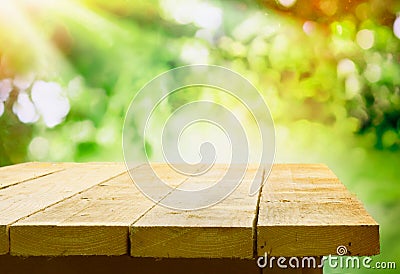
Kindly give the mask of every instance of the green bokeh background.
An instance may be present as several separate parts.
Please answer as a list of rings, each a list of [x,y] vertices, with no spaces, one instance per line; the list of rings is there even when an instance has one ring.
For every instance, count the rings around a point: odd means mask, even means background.
[[[22,123],[12,109],[20,91],[14,88],[5,104],[5,110],[0,119],[0,166],[27,161],[123,161],[122,146],[122,130],[125,113],[136,92],[148,81],[163,72],[181,65],[204,63],[219,65],[232,69],[250,80],[262,94],[269,106],[275,123],[277,148],[276,162],[325,162],[349,189],[356,194],[380,225],[381,241],[381,255],[373,257],[374,261],[395,261],[400,268],[400,39],[394,35],[393,25],[400,8],[400,1],[371,1],[299,0],[291,7],[285,8],[276,1],[122,1],[91,0],[83,1],[19,1],[3,2],[15,6],[16,14],[0,14],[0,79],[13,79],[21,74],[33,73],[36,80],[56,82],[62,87],[70,104],[70,111],[61,123],[51,128],[45,125],[41,119],[33,123]],[[396,273],[396,270],[327,269],[325,273]],[[169,102],[171,106],[196,99],[196,93],[179,95]],[[205,12],[207,20],[196,19],[202,8]]]

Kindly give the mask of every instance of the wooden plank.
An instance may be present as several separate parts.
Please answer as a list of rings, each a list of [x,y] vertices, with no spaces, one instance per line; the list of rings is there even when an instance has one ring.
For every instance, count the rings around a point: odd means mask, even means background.
[[[128,254],[128,248],[129,238],[128,233],[130,225],[153,206],[154,202],[146,198],[136,187],[127,173],[100,184],[17,222],[10,227],[11,255],[38,256],[84,255],[119,255]],[[159,173],[164,175],[167,181],[173,186],[181,182],[186,178],[175,172],[171,172],[169,166],[156,164],[152,167]],[[151,181],[157,178],[148,173],[140,174],[143,180]],[[132,172],[141,173],[143,169],[139,167]]]
[[[102,163],[93,163],[89,164],[79,164],[66,169],[66,170],[51,174],[47,176],[24,182],[14,186],[0,190],[0,254],[5,254],[9,252],[9,240],[8,229],[10,225],[17,221],[49,206],[74,195],[124,172],[126,167],[122,164]]]
[[[73,273],[76,274],[108,274],[112,273],[125,274],[159,274],[163,273],[184,274],[226,273],[233,274],[260,274],[258,267],[252,260],[229,259],[183,259],[185,258],[173,259],[145,258],[134,258],[127,255],[117,256],[68,256],[46,257],[38,257],[34,256],[28,257],[4,255],[0,257],[1,273],[24,274],[42,274],[46,273],[69,274]],[[288,274],[292,272],[285,272],[282,274]],[[270,274],[275,272],[268,272]]]
[[[69,167],[65,170],[14,185],[0,190],[0,254],[9,252],[9,238],[12,254],[29,256],[94,255],[114,255],[129,254],[135,257],[186,258],[234,258],[249,259],[266,252],[271,256],[318,256],[335,254],[337,245],[346,245],[350,255],[371,255],[379,252],[379,228],[354,195],[350,194],[331,171],[325,165],[275,165],[267,183],[263,188],[259,205],[257,196],[248,196],[249,187],[256,172],[256,167],[251,166],[242,183],[228,198],[212,207],[195,211],[177,211],[168,209],[156,204],[144,197],[131,181],[122,164],[100,163],[87,163]],[[227,165],[219,165],[201,177],[188,177],[175,172],[166,164],[153,164],[154,169],[170,186],[188,190],[205,188],[214,184],[226,171]],[[157,178],[141,165],[135,169],[135,179],[150,183]],[[163,190],[158,202],[173,196]]]
[[[28,163],[23,163],[10,166],[1,167],[0,170],[1,177],[0,178],[0,189],[2,189],[23,182],[34,179],[64,170],[68,164],[72,163],[48,163],[30,162]]]
[[[248,196],[249,187],[252,182],[251,178],[256,175],[256,168],[250,167],[246,176],[238,188],[228,197],[223,201],[211,207],[194,211],[178,211],[159,206],[152,209],[132,225],[130,233],[131,247],[131,256],[138,257],[183,258],[253,258],[253,224],[256,216],[257,196]],[[206,187],[215,182],[215,177],[220,177],[226,170],[226,166],[216,166],[214,171],[210,171],[206,176],[191,178],[178,188],[183,189],[196,189]],[[260,181],[263,178],[255,178]]]
[[[259,208],[257,231],[258,236],[257,243],[258,254],[262,255],[266,253],[272,256],[320,256],[332,254],[336,254],[336,248],[341,245],[346,246],[349,255],[373,255],[379,253],[379,226],[367,212],[355,196],[350,194],[347,190],[327,167],[323,165],[275,165],[262,192]]]

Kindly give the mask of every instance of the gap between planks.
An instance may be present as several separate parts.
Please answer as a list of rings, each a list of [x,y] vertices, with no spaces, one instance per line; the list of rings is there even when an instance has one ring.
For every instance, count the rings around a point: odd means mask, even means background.
[[[70,163],[47,163],[31,162],[23,163],[10,166],[1,167],[1,173],[0,190],[22,183],[39,178],[62,171],[66,169]],[[39,166],[41,170],[37,170]]]
[[[172,188],[165,196],[163,196],[159,201],[155,202],[153,200],[154,204],[153,205],[135,220],[130,224],[129,228],[130,230],[132,226],[142,218],[151,210],[155,207],[159,205],[162,201],[164,199],[174,191],[174,188]],[[187,181],[190,177],[186,177],[186,179],[185,179],[175,187],[176,188],[178,188]],[[194,171],[197,171],[201,170],[201,167],[200,166],[199,168]]]
[[[71,162],[66,170],[50,174],[46,176],[32,179],[1,190],[0,195],[4,197],[0,202],[0,255],[9,253],[10,249],[10,242],[9,227],[13,224],[24,218],[42,210],[70,197],[77,193],[118,175],[124,173],[125,168],[121,169],[122,165],[97,163],[83,164],[72,164]],[[91,175],[83,174],[79,174],[82,169],[89,169],[101,171]],[[65,184],[65,173],[70,174],[76,181],[71,180],[70,185]],[[77,183],[76,180],[82,180],[82,183]]]
[[[127,172],[105,183],[101,183],[74,196],[16,223],[10,227],[11,245],[11,254],[16,255],[51,256],[74,255],[123,255],[129,253],[129,227],[131,223],[153,205],[153,202],[143,196],[133,183]],[[168,177],[168,168],[163,165],[158,165],[158,169]],[[147,174],[143,179],[147,180],[151,179]],[[172,176],[173,179],[182,180],[177,177]],[[136,170],[140,172],[140,166]]]
[[[334,248],[337,244],[352,240],[352,246],[349,250],[354,255],[378,254],[379,250],[379,228],[375,221],[370,217],[361,204],[354,196],[349,194],[347,190],[327,167],[323,165],[281,165],[277,164],[269,179],[260,190],[257,200],[254,218],[250,228],[250,233],[233,227],[228,230],[222,229],[220,234],[216,233],[215,227],[187,227],[187,239],[198,239],[200,244],[207,245],[206,239],[214,239],[209,237],[221,237],[237,233],[252,240],[251,252],[242,250],[236,252],[236,242],[231,242],[232,246],[226,252],[218,251],[222,246],[215,246],[214,251],[202,253],[198,250],[187,255],[195,257],[226,256],[253,257],[266,251],[273,255],[288,256],[323,255],[334,254]],[[120,235],[119,241],[126,241],[126,247],[122,248],[118,247],[118,252],[130,252],[132,256],[152,256],[145,252],[141,253],[137,248],[138,242],[136,238],[138,230],[144,232],[144,236],[156,235],[149,232],[155,227],[151,222],[147,224],[142,220],[150,215],[155,217],[166,212],[158,204],[156,205],[149,201],[150,205],[140,214],[138,219],[132,219],[126,222],[121,230],[112,228]],[[164,253],[162,248],[172,248],[166,243],[162,243],[161,250],[151,249],[154,257],[164,257],[172,254]],[[320,214],[320,210],[314,203],[323,207],[327,205],[340,210],[333,211],[327,215]],[[166,237],[170,237],[170,232],[182,233],[181,227],[167,227],[164,231]],[[349,218],[346,223],[334,225],[334,220],[343,215]],[[352,217],[352,210],[349,205],[357,206],[357,213],[364,218],[358,218]],[[218,206],[210,210],[211,216],[224,212]],[[15,224],[10,228],[17,232],[24,226]],[[302,214],[310,214],[310,218],[300,222]],[[71,255],[79,255],[79,246],[70,254]],[[70,255],[57,250],[53,255]],[[178,257],[186,254],[177,252],[171,255]],[[59,204],[68,203],[68,198],[56,203]],[[326,240],[321,240],[327,233],[332,235]],[[182,215],[191,218],[199,213]],[[50,205],[45,209],[50,211],[56,207]],[[89,189],[85,189],[71,197],[84,193]],[[134,245],[129,246],[127,238],[128,236]],[[177,185],[181,186],[188,181],[184,180]],[[369,239],[366,244],[361,245],[365,238]],[[36,213],[28,217],[32,218],[41,212]],[[297,170],[296,176],[293,176],[293,170]],[[87,229],[91,229],[90,224],[86,224]],[[87,250],[89,255],[94,250]],[[302,203],[306,207],[299,207]],[[218,220],[218,215],[213,216]],[[28,218],[24,218],[20,224]],[[91,233],[89,230],[83,233]],[[257,254],[253,251],[257,248]],[[181,244],[178,239],[177,245]],[[107,235],[107,231],[102,234]],[[229,242],[229,237],[225,239]],[[348,233],[349,228],[352,232]]]
[[[152,208],[139,220],[133,224],[130,231],[131,249],[131,256],[138,257],[207,258],[233,258],[252,259],[254,252],[254,227],[258,195],[249,196],[248,192],[253,179],[262,180],[262,174],[257,173],[258,164],[248,168],[244,179],[232,194],[212,207],[191,211],[178,211],[159,206]],[[207,179],[195,179],[187,181],[181,187],[207,186]],[[212,177],[213,182],[219,177]],[[224,167],[221,172],[225,171]]]
[[[265,183],[266,185],[266,171],[264,167],[262,174],[261,181],[261,183],[260,188],[259,188],[256,207],[254,220],[253,221],[252,231],[253,247],[253,258],[257,258],[258,254],[258,248],[257,250],[258,244],[258,229],[257,231],[259,213],[259,209],[261,198],[263,187]],[[269,175],[270,171],[269,172],[267,176]]]

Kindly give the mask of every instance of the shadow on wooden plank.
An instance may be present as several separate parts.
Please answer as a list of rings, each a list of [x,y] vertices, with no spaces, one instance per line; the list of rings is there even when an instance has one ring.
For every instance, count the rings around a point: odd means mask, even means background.
[[[241,274],[246,273],[253,274],[259,274],[260,270],[254,261],[250,260],[232,259],[165,259],[143,258],[135,258],[128,256],[76,256],[54,257],[23,257],[4,255],[0,257],[1,273],[13,273],[51,274],[58,273],[62,274],[67,273],[81,274],[94,273],[98,274],[107,273],[126,273],[133,274],[138,273],[143,274],[172,273],[176,274],[225,273],[236,273]]]
[[[127,255],[121,256],[81,256],[47,257],[42,256],[36,257],[23,257],[7,255],[1,255],[0,262],[1,273],[8,273],[17,274],[21,273],[44,274],[52,274],[56,273],[65,274],[69,273],[80,274],[94,273],[99,274],[107,273],[130,274],[140,273],[141,274],[166,274],[164,273],[184,274],[188,273],[193,274],[225,273],[236,274],[261,274],[265,273],[284,274],[315,274],[322,273],[322,269],[281,269],[277,268],[271,269],[261,269],[257,267],[256,262],[252,260],[234,259],[194,259],[174,258],[166,259],[144,258],[134,258]]]

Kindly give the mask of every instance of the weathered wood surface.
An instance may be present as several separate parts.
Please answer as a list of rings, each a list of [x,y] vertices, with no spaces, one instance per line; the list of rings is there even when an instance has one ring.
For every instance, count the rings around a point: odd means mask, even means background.
[[[262,190],[257,228],[258,238],[258,251],[260,255],[266,253],[272,256],[321,256],[329,254],[336,254],[337,246],[346,246],[349,255],[371,255],[379,253],[379,226],[366,211],[361,203],[355,196],[350,194],[344,186],[327,166],[323,165],[278,165],[274,166],[267,183]]]
[[[24,163],[10,166],[2,167],[1,172],[0,189],[1,189],[24,182],[30,180],[34,179],[64,170],[69,164],[67,163],[39,163],[36,162],[32,163]]]
[[[82,191],[100,183],[108,180],[124,172],[125,168],[123,164],[112,164],[91,163],[87,164],[81,164],[71,165],[65,170],[50,174],[14,185],[0,190],[0,254],[4,254],[9,252],[9,226],[23,218],[40,211],[65,199],[69,198]],[[42,165],[38,164],[38,171]]]
[[[248,192],[253,178],[261,182],[262,178],[255,178],[257,169],[253,167],[249,167],[248,171],[242,182],[232,194],[222,201],[211,207],[193,211],[178,211],[159,206],[153,208],[132,225],[130,234],[131,244],[131,255],[137,257],[170,257],[175,258],[179,257],[192,258],[252,258],[254,254],[253,246],[254,242],[253,225],[256,219],[258,195],[249,196]],[[226,165],[216,169],[204,178],[191,178],[178,187],[182,189],[200,189],[210,185],[223,176],[226,170]]]
[[[128,253],[128,231],[131,224],[153,206],[153,202],[145,198],[135,186],[126,172],[119,176],[98,184],[68,199],[63,200],[51,207],[47,208],[17,222],[10,227],[11,251],[11,255],[31,255],[38,256],[45,255],[49,256],[66,255],[120,255]],[[173,183],[184,179],[172,175],[168,166],[158,164],[155,168]],[[153,180],[152,176],[147,174],[144,180]],[[140,173],[140,166],[136,170]]]
[[[250,258],[267,253],[272,256],[317,256],[335,254],[337,246],[343,245],[347,247],[351,255],[370,255],[379,253],[379,225],[370,217],[361,204],[325,165],[276,164],[259,196],[248,196],[248,190],[256,167],[250,167],[241,185],[229,197],[212,207],[195,211],[176,211],[165,208],[149,200],[138,190],[129,177],[123,164],[107,163],[67,164],[29,163],[11,167],[0,168],[0,186],[7,186],[0,189],[0,254],[33,256],[96,255],[116,255],[129,254],[136,257],[213,258]],[[173,187],[188,189],[207,187],[219,179],[227,167],[219,164],[203,177],[187,177],[177,173],[164,164],[154,164],[153,168]],[[139,166],[133,170],[150,183],[154,178]],[[168,198],[168,194],[159,196],[159,201]]]

